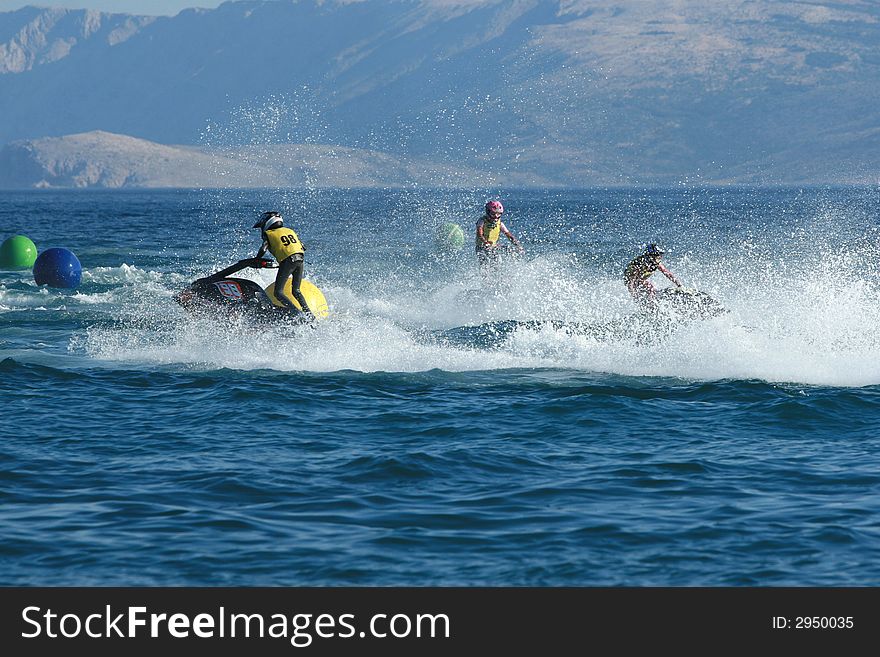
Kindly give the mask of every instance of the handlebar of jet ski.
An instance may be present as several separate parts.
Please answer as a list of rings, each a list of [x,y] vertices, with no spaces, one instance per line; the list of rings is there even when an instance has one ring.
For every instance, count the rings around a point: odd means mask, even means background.
[[[236,264],[242,268],[246,267],[257,268],[278,268],[278,264],[274,260],[266,258],[257,258],[255,257],[242,260],[237,263]]]
[[[278,264],[271,259],[263,258],[247,258],[239,261],[232,265],[201,280],[209,280],[207,281],[218,280],[231,276],[241,270],[248,267],[255,268],[277,268]]]

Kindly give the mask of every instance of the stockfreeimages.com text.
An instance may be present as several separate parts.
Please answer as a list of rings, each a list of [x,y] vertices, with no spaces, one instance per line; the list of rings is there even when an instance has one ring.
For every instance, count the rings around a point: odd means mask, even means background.
[[[287,638],[294,647],[307,647],[316,639],[365,637],[386,638],[450,638],[450,618],[445,614],[373,614],[364,628],[359,630],[354,614],[344,613],[339,615],[302,613],[290,615],[275,613],[268,615],[257,613],[232,613],[221,607],[214,613],[199,613],[192,617],[184,613],[151,613],[143,606],[130,606],[120,613],[113,612],[110,605],[106,605],[103,611],[82,616],[74,613],[60,613],[35,606],[24,607],[21,618],[28,626],[20,635],[24,638],[66,638],[87,637],[97,639],[115,637],[119,638],[168,637],[178,639],[193,637],[206,639],[227,638]]]

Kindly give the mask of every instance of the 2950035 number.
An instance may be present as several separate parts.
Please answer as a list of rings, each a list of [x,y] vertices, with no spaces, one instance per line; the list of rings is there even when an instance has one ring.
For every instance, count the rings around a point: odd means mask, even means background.
[[[796,617],[794,625],[796,629],[850,629],[854,627],[854,622],[853,617],[849,616],[845,617],[827,617],[813,616],[811,617]]]

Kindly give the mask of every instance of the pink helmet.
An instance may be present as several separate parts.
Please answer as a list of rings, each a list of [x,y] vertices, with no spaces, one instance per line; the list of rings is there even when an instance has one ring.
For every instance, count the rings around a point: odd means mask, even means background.
[[[485,211],[487,215],[497,214],[501,214],[505,211],[501,202],[496,200],[491,200],[486,203],[485,207]]]

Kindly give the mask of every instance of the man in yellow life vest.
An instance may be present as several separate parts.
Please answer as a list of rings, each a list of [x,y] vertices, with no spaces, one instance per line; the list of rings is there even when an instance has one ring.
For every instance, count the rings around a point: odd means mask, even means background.
[[[267,250],[274,256],[279,265],[274,288],[275,297],[295,314],[299,312],[291,299],[285,294],[285,282],[291,277],[291,291],[307,319],[312,320],[314,316],[300,290],[304,268],[304,246],[293,229],[284,226],[282,214],[273,211],[263,213],[253,228],[261,228],[262,244],[255,258],[262,258]]]
[[[521,254],[525,251],[501,220],[504,209],[500,201],[493,200],[486,203],[484,215],[480,217],[476,224],[476,233],[475,246],[477,258],[481,265],[486,265],[496,261],[498,254],[498,241],[501,234],[508,238],[516,247]]]

